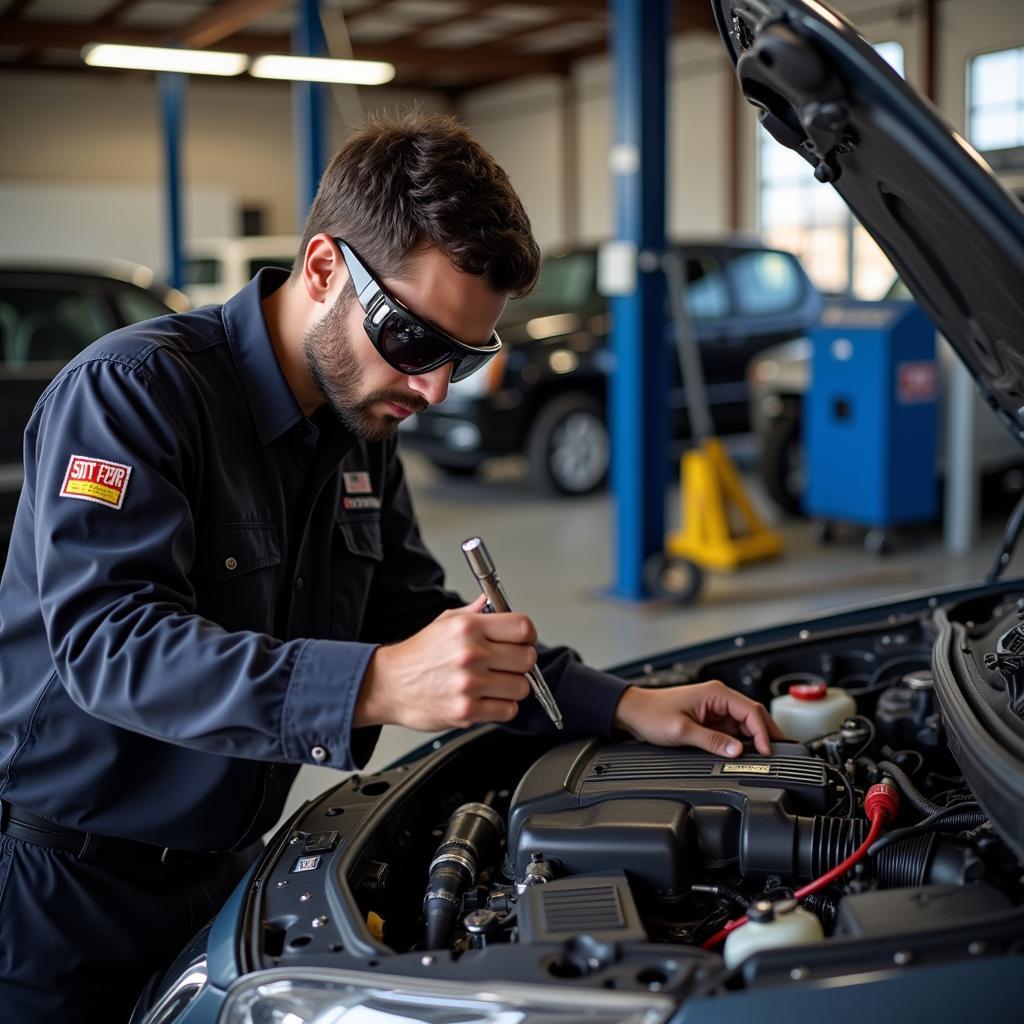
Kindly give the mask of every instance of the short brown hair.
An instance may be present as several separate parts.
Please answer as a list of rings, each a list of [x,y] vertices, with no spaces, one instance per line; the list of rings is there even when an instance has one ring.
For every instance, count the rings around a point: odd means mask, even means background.
[[[540,255],[527,215],[505,172],[453,117],[415,112],[397,117],[375,115],[351,135],[325,171],[306,222],[299,257],[300,266],[311,237],[321,232],[344,238],[379,277],[400,276],[409,253],[424,244],[438,248],[463,272],[486,277],[494,291],[518,297],[531,289],[538,275]]]

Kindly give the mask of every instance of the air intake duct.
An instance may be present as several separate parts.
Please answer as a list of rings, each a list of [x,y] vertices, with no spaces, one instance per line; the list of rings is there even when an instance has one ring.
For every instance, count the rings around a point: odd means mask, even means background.
[[[500,816],[488,805],[480,803],[468,803],[459,807],[450,818],[445,834],[431,864],[424,902],[425,927],[424,944],[425,949],[442,949],[450,946],[452,933],[462,910],[462,899],[467,889],[475,882],[480,865],[490,863],[497,858],[501,841],[504,836],[504,824]]]

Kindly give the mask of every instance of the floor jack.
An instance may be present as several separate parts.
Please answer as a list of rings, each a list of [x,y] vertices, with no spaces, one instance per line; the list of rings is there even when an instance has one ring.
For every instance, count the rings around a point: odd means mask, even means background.
[[[683,374],[691,431],[697,445],[683,455],[680,468],[681,527],[666,539],[666,551],[651,556],[644,567],[645,584],[653,595],[685,604],[695,599],[702,587],[705,570],[731,571],[749,562],[777,556],[783,548],[782,537],[766,527],[747,495],[740,476],[720,439],[714,437],[701,360],[694,331],[684,303],[685,279],[678,254],[669,252],[663,258],[680,364]]]

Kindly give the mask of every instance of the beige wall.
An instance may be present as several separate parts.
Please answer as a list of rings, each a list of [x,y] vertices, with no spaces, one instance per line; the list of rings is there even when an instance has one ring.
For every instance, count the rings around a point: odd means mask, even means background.
[[[139,217],[146,230],[159,221],[163,168],[160,108],[154,81],[141,75],[6,73],[0,74],[0,221],[4,224],[3,250],[36,250],[36,241],[11,235],[16,222],[19,233],[32,212],[10,205],[42,196],[38,211],[48,224],[47,210],[75,203],[83,220],[70,235],[92,232],[105,254],[136,258],[121,247],[122,224],[114,231],[102,202],[94,215],[82,196],[100,196],[122,188],[134,201],[124,218]],[[196,78],[189,81],[183,137],[183,178],[187,189],[206,197],[200,209],[210,209],[210,196],[218,196],[238,209],[244,205],[264,208],[267,233],[293,233],[296,228],[296,187],[290,92],[288,85],[247,80],[224,82]],[[395,89],[366,90],[340,89],[339,105],[332,104],[330,139],[336,146],[347,134],[338,105],[351,122],[361,119],[360,99],[370,108],[402,109],[417,101],[427,110],[449,109],[441,94],[415,94]],[[192,215],[186,228],[194,235],[219,234],[225,217]],[[216,225],[217,231],[204,230],[204,222]],[[238,217],[228,216],[233,231]]]
[[[470,95],[460,104],[459,113],[487,142],[519,188],[542,241],[551,246],[570,240],[560,225],[576,224],[575,238],[589,242],[609,236],[613,225],[611,176],[607,165],[612,126],[609,59],[601,56],[580,62],[572,73],[569,115],[575,119],[579,161],[573,188],[562,183],[565,154],[563,91],[567,86],[559,79],[548,79],[543,92],[536,82],[502,86],[498,104],[494,89]],[[669,230],[677,235],[726,232],[730,218],[729,109],[735,87],[732,72],[718,38],[704,33],[673,40],[671,57],[672,75],[669,97]],[[955,127],[963,129],[966,61],[972,53],[1024,44],[1024,2],[1020,0],[940,0],[938,7],[938,65],[935,76],[938,106]],[[837,4],[871,42],[898,41],[903,47],[907,79],[920,88],[923,82],[924,24],[919,2],[881,4],[876,0],[841,0]],[[738,149],[739,229],[756,232],[757,143],[760,131],[753,108],[740,101]],[[557,193],[574,206],[575,217],[567,218],[551,201]],[[553,152],[540,152],[540,140],[553,140]]]

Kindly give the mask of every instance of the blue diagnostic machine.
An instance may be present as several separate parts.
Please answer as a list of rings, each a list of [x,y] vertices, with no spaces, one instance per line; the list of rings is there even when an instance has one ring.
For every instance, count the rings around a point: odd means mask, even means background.
[[[808,479],[804,507],[809,517],[881,529],[934,519],[937,513],[936,447],[939,385],[935,328],[917,304],[903,301],[852,302],[830,303],[813,333],[812,377],[802,429]]]

